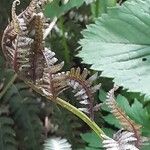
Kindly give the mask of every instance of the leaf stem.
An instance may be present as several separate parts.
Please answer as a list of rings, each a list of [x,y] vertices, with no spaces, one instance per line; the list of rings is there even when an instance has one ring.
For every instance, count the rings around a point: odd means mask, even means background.
[[[100,0],[96,0],[95,5],[95,17],[97,18],[99,16],[100,6]]]
[[[14,74],[11,79],[5,87],[0,94],[0,100],[3,96],[11,86],[13,84],[17,77],[17,74]]]
[[[65,32],[64,23],[63,25],[64,20],[62,16],[60,19],[60,23],[62,31],[62,44],[64,48],[64,53],[65,61],[68,65],[69,64],[70,58],[70,54],[68,53],[70,53],[68,48],[67,41],[65,36]]]
[[[27,81],[25,81],[26,84],[35,91],[41,95],[45,97],[49,100],[54,102],[58,104],[64,108],[68,110],[77,116],[87,124],[98,136],[102,139],[102,138],[101,134],[105,135],[105,134],[97,124],[93,121],[85,114],[75,107],[69,103],[64,100],[60,98],[56,98],[56,100],[53,100],[52,97],[48,96],[47,96],[40,91],[35,85]]]
[[[56,98],[56,103],[68,110],[77,116],[82,120],[92,129],[93,129],[94,132],[101,138],[102,138],[101,135],[101,134],[105,134],[104,133],[97,124],[93,121],[86,115],[78,109],[69,103],[60,98]]]

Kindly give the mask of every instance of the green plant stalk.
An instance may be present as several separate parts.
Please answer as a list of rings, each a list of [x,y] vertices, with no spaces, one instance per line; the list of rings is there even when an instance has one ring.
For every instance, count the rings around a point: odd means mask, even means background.
[[[77,116],[87,124],[98,136],[102,139],[102,138],[101,134],[105,135],[105,134],[97,124],[93,121],[86,115],[78,109],[69,103],[62,99],[57,97],[54,101],[52,98],[53,97],[47,96],[40,91],[42,90],[40,90],[33,84],[25,80],[23,81],[32,89],[41,95],[45,97],[49,100],[54,102],[58,104],[62,107],[68,110]]]
[[[64,20],[62,16],[60,19],[60,23],[62,31],[62,44],[64,48],[64,53],[65,61],[68,65],[70,61],[70,54],[68,53],[70,53],[68,48],[67,41],[65,35],[65,29],[63,24]]]
[[[100,0],[96,0],[95,5],[95,17],[96,19],[99,15],[100,7]]]
[[[17,74],[14,74],[11,79],[5,87],[0,94],[0,100],[3,96],[11,86],[13,84],[17,77]]]
[[[104,133],[97,124],[93,121],[86,115],[78,109],[69,103],[60,98],[56,98],[56,100],[55,100],[57,104],[58,104],[71,112],[77,116],[85,122],[100,138],[102,138],[101,135],[102,133],[104,136]]]
[[[44,95],[35,85],[31,83],[26,80],[25,80],[20,77],[20,79],[22,79],[28,86],[41,95],[45,97],[49,100],[55,102],[64,108],[68,110],[77,116],[87,124],[100,138],[102,138],[101,134],[105,134],[97,124],[93,121],[86,115],[78,109],[69,103],[60,98],[56,98],[56,100],[54,100],[49,96]],[[14,74],[12,78],[9,83],[8,83],[4,89],[0,94],[0,100],[9,88],[14,82],[18,76],[17,74]]]

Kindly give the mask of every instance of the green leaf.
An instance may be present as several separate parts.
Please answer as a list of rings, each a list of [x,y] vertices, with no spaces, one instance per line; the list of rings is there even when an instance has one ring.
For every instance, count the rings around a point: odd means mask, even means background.
[[[86,142],[87,142],[90,147],[98,147],[96,148],[101,147],[102,147],[102,144],[99,138],[96,134],[92,132],[93,133],[89,133],[81,134],[82,139]]]
[[[99,100],[103,102],[107,99],[107,92],[106,92],[102,89],[100,89],[99,92]]]
[[[118,120],[111,114],[108,115],[103,117],[106,122],[110,124],[115,126],[115,127],[120,129],[121,127],[121,125],[120,125]]]
[[[89,132],[87,133],[81,134],[82,139],[87,143],[88,143],[88,147],[85,148],[85,150],[94,150],[101,149],[102,148],[103,150],[103,146],[100,138],[93,132]],[[112,129],[107,128],[103,128],[103,130],[105,133],[107,135],[112,137],[112,136],[114,132]]]
[[[91,9],[92,13],[96,18],[100,16],[101,16],[102,13],[107,13],[107,11],[108,7],[112,7],[116,5],[116,0],[96,0],[94,4],[93,2],[91,5]]]
[[[148,131],[149,129],[150,128],[148,124],[150,124],[149,115],[146,108],[143,108],[143,106],[139,101],[135,99],[133,104],[131,105],[129,104],[127,99],[121,95],[118,95],[117,98],[117,102],[120,107],[125,111],[130,118],[134,120],[139,124],[143,126],[143,129],[145,129],[147,128]]]
[[[82,51],[77,55],[82,58],[84,63],[92,65],[90,69],[96,70],[103,71],[101,76],[107,77],[114,78],[114,82],[119,85],[124,87],[126,89],[130,89],[127,91],[135,92],[139,92],[145,95],[146,99],[150,99],[150,91],[149,93],[150,85],[149,83],[150,79],[150,15],[149,6],[150,0],[130,0],[125,2],[122,6],[118,6],[109,9],[108,14],[104,14],[104,15],[96,20],[95,24],[89,25],[86,30],[83,31],[84,38],[80,41],[82,47]]]

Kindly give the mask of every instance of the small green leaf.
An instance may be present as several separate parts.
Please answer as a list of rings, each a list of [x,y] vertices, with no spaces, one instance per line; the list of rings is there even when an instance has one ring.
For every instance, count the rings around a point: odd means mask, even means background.
[[[93,132],[88,132],[90,133],[81,134],[82,139],[87,143],[88,143],[88,147],[85,148],[85,150],[92,150],[101,149],[103,146],[100,138]],[[107,135],[111,137],[112,137],[112,136],[114,132],[112,129],[107,128],[103,128],[103,130],[105,133]]]
[[[108,115],[103,117],[106,122],[110,124],[115,126],[117,128],[121,128],[121,125],[120,125],[118,120],[111,114]]]
[[[102,145],[101,141],[100,143],[100,138],[93,132],[91,133],[89,133],[81,134],[82,139],[89,144],[90,147],[101,147]]]
[[[106,92],[102,89],[100,89],[99,92],[99,100],[103,102],[106,100],[107,96],[107,92]]]

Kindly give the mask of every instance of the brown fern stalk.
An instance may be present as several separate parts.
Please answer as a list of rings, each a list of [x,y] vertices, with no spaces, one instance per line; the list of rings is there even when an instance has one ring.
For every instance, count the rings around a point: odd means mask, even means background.
[[[31,0],[30,4],[29,5],[25,10],[26,11],[24,11],[18,16],[21,17],[22,17],[28,25],[29,23],[30,25],[30,23],[33,19],[35,14],[40,13],[38,12],[42,12],[42,9],[45,4],[48,3],[48,0]]]
[[[123,127],[125,129],[129,131],[134,133],[134,137],[138,140],[135,141],[135,145],[138,149],[140,147],[141,143],[141,131],[140,133],[141,126],[137,124],[127,116],[125,112],[119,107],[114,97],[114,93],[117,89],[119,87],[115,87],[109,91],[108,94],[107,98],[109,98],[106,101],[107,106],[111,109],[111,113],[117,118],[119,122]]]
[[[30,51],[31,51],[30,57],[31,69],[29,72],[30,72],[31,79],[35,84],[36,82],[36,80],[40,79],[42,77],[44,64],[45,60],[44,62],[44,57],[42,52],[44,48],[43,37],[43,19],[41,15],[42,14],[37,14],[36,16],[35,14],[33,21],[32,19],[31,24],[33,28],[33,30],[31,27],[31,31],[34,30],[35,32],[35,34],[33,36],[33,41],[34,41],[31,45]]]

